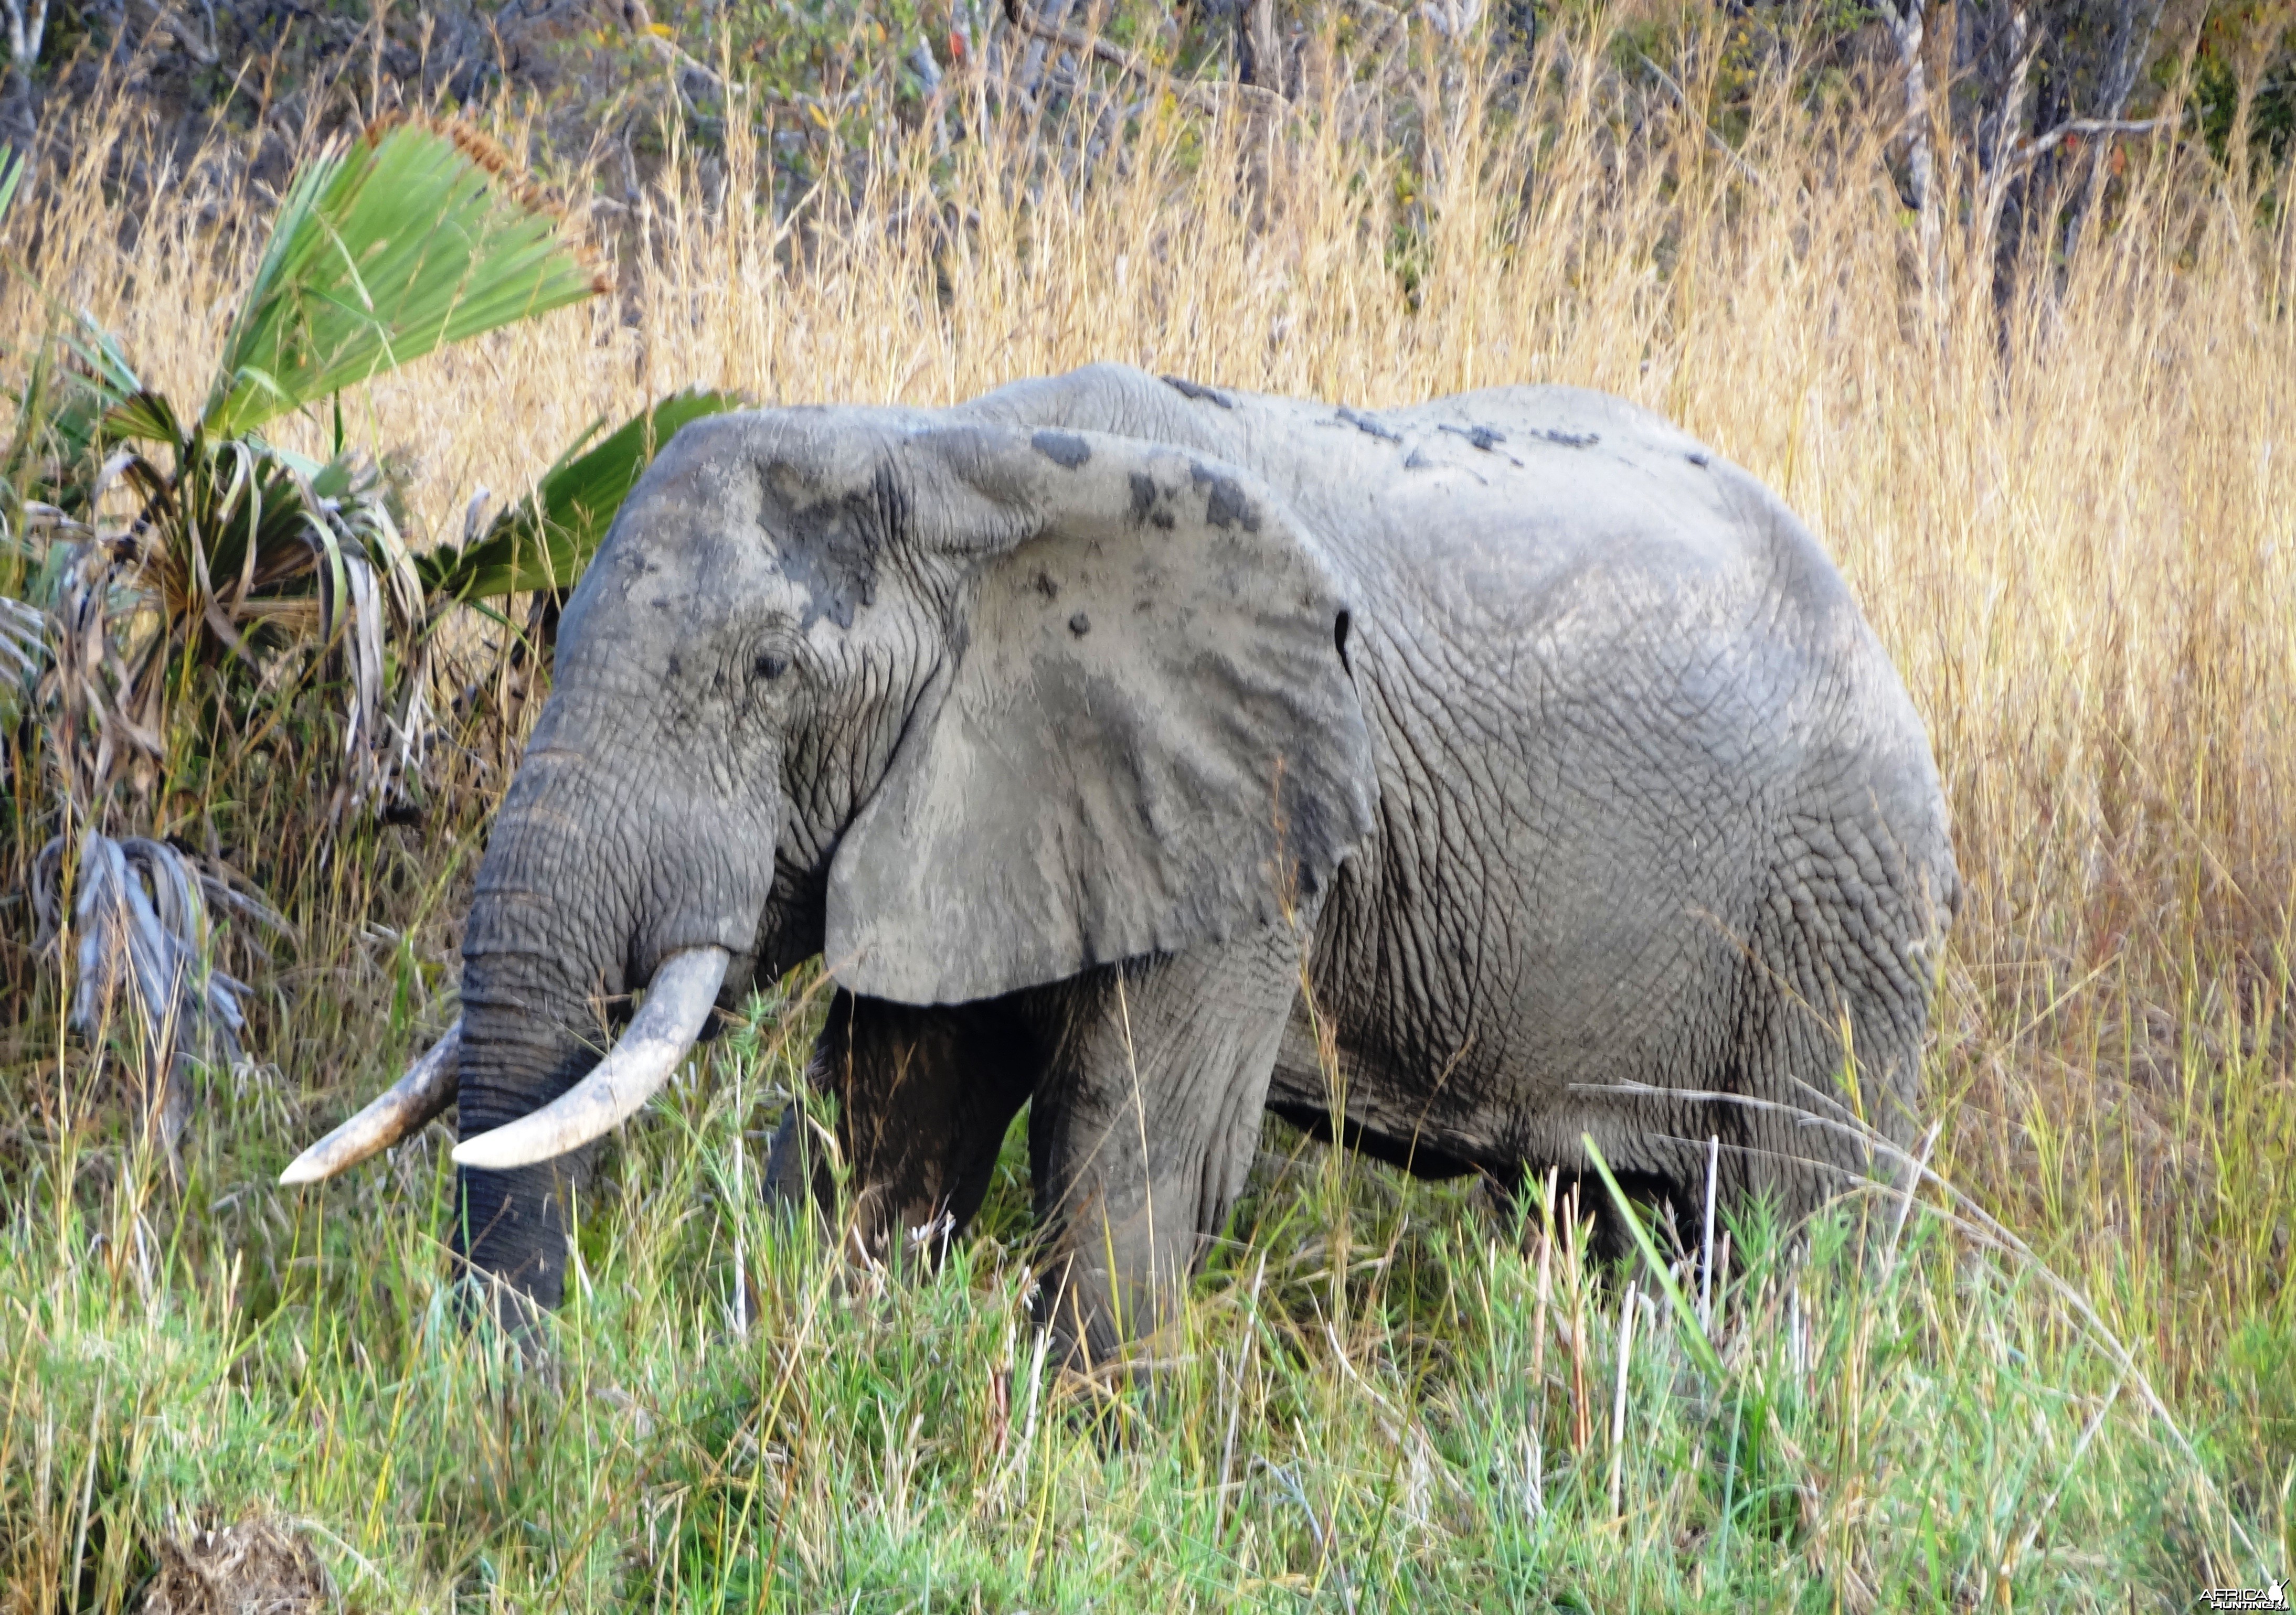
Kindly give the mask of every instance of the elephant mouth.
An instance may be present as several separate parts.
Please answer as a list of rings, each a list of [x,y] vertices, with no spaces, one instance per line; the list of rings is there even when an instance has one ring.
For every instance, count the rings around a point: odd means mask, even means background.
[[[721,947],[705,946],[671,954],[654,972],[645,1002],[615,1045],[589,1074],[556,1100],[510,1123],[462,1142],[453,1153],[457,1165],[499,1171],[533,1164],[574,1151],[615,1129],[661,1088],[703,1030],[731,961],[730,952]]]
[[[701,946],[670,954],[654,971],[645,1001],[611,1049],[586,1077],[554,1102],[501,1127],[463,1141],[453,1153],[457,1165],[486,1170],[502,1170],[537,1163],[578,1149],[618,1127],[663,1086],[703,1030],[733,958],[723,947]],[[298,1157],[279,1178],[287,1186],[320,1182],[401,1141],[446,1108],[456,1097],[462,1024],[460,1019],[396,1085]]]

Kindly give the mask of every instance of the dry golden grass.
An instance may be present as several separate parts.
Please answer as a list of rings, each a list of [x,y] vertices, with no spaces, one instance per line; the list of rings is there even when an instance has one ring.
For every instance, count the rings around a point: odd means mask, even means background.
[[[583,426],[688,383],[743,387],[765,401],[950,402],[1023,374],[1111,359],[1225,385],[1383,405],[1504,382],[1564,382],[1614,391],[1669,415],[1777,487],[1839,559],[1931,727],[1968,892],[1946,966],[1931,1086],[1943,1169],[2086,1288],[2167,1383],[2204,1405],[2231,1319],[2290,1319],[2296,1208],[2296,1083],[2286,1032],[2296,883],[2296,208],[2259,205],[2267,176],[2225,176],[2171,143],[2134,147],[2115,204],[2061,265],[2039,242],[2018,260],[2019,293],[1997,303],[1981,247],[1948,219],[1942,283],[1924,292],[1913,272],[1913,228],[1886,167],[1887,118],[1809,112],[1778,82],[1757,86],[1738,167],[1681,115],[1625,128],[1598,51],[1583,44],[1527,119],[1506,124],[1455,86],[1424,85],[1418,115],[1437,132],[1423,173],[1318,124],[1200,126],[1171,111],[1081,179],[1032,164],[1022,135],[997,127],[952,150],[932,200],[922,151],[878,153],[866,189],[792,231],[755,209],[757,153],[741,143],[725,154],[727,205],[709,206],[701,163],[675,149],[625,236],[617,298],[451,351],[364,389],[347,409],[355,432],[406,464],[425,530],[451,537],[475,487],[514,493]],[[37,277],[102,321],[178,396],[202,391],[255,228],[218,251],[219,227],[265,216],[257,199],[183,184],[132,229],[88,168],[59,180],[10,227]],[[20,356],[46,316],[13,284],[5,317]]]
[[[742,387],[766,401],[952,402],[1018,376],[1112,359],[1230,386],[1389,405],[1478,386],[1555,381],[1611,390],[1667,413],[1774,485],[1825,539],[1897,658],[1936,739],[1968,888],[1940,1012],[1941,1150],[2004,1203],[2134,1261],[2176,1239],[2155,1221],[2230,1215],[2204,1265],[2250,1298],[2284,1279],[2290,1240],[2292,1102],[2281,1019],[2296,864],[2296,211],[2260,224],[2253,181],[2224,180],[2171,146],[2134,148],[2126,196],[2059,277],[2036,249],[2019,263],[2027,292],[1999,312],[1974,243],[1947,227],[1947,283],[1925,297],[1912,275],[1910,222],[1884,163],[1886,120],[1813,116],[1776,80],[1757,87],[1740,170],[1685,117],[1622,131],[1599,53],[1583,46],[1533,118],[1509,133],[1456,85],[1422,86],[1431,178],[1323,128],[1229,122],[1211,136],[1172,113],[1081,181],[1026,167],[1026,140],[1009,129],[955,148],[947,205],[935,207],[918,151],[880,152],[865,192],[794,232],[754,208],[758,152],[737,143],[715,209],[691,151],[674,150],[626,237],[619,298],[455,350],[371,386],[352,401],[353,428],[409,468],[424,528],[450,536],[473,489],[515,493],[585,425],[687,383]],[[201,394],[266,209],[245,192],[176,186],[134,228],[94,175],[136,140],[117,119],[14,234],[38,280],[86,306],[176,396]],[[43,307],[20,286],[8,292],[18,355],[43,326]],[[2267,1136],[2219,1140],[2216,1123],[2236,1113]]]

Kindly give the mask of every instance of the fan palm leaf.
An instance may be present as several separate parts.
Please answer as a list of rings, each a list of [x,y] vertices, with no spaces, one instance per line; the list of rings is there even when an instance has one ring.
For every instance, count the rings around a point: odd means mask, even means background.
[[[488,138],[462,126],[409,119],[375,124],[344,148],[305,167],[291,185],[248,297],[233,328],[201,423],[211,437],[232,436],[452,343],[602,293],[607,283],[588,256],[564,240],[561,216]]]

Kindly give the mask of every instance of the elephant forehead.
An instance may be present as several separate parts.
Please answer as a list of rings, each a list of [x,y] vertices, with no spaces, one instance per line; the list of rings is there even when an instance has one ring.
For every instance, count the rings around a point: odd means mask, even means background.
[[[665,446],[632,490],[622,514],[633,523],[649,527],[691,523],[754,522],[759,513],[760,493],[754,460],[739,439],[723,430],[704,430],[715,423],[704,421],[690,424]]]
[[[753,541],[724,523],[697,518],[626,526],[617,531],[585,580],[585,590],[601,605],[610,601],[622,608],[695,621],[726,615],[737,600],[754,608],[769,605],[776,579],[772,568],[758,563]]]
[[[752,627],[797,617],[803,598],[795,585],[758,559],[755,542],[721,526],[695,524],[640,528],[620,527],[585,575],[566,611],[561,628],[560,663],[568,671],[596,656],[626,668],[665,669],[671,658],[706,641],[746,635]]]

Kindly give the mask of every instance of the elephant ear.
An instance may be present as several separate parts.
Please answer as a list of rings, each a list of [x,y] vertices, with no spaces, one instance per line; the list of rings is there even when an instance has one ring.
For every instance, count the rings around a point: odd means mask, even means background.
[[[897,749],[887,777],[844,836],[829,875],[824,959],[850,991],[909,1003],[965,1002],[1071,975],[1089,967],[1213,941],[1319,893],[1373,822],[1374,777],[1365,720],[1344,661],[1349,610],[1312,539],[1269,489],[1236,468],[1136,440],[1091,434],[967,426],[916,433],[898,448],[910,539],[955,563],[960,579],[948,657]]]

